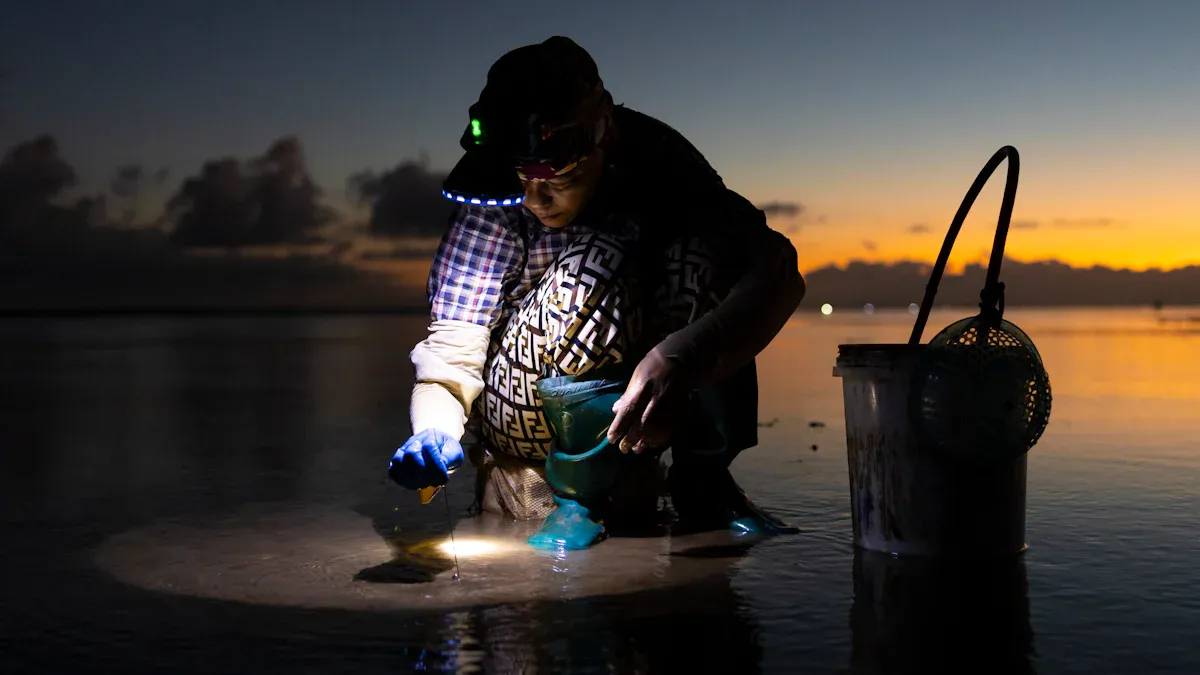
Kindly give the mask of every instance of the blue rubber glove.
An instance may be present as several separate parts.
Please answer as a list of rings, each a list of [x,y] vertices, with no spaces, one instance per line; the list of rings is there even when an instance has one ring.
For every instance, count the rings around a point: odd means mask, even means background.
[[[464,460],[464,452],[460,443],[449,435],[436,429],[426,429],[414,435],[396,451],[389,465],[389,477],[403,487],[413,490],[435,486],[444,486],[448,480],[449,473],[461,466]]]

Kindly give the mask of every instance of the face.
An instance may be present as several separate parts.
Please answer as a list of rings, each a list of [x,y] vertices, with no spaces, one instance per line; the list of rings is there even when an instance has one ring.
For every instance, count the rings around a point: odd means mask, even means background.
[[[525,197],[524,206],[547,227],[554,228],[565,227],[575,220],[596,190],[602,171],[603,163],[602,154],[598,151],[589,157],[568,173],[548,179],[528,179],[522,181],[525,189]]]

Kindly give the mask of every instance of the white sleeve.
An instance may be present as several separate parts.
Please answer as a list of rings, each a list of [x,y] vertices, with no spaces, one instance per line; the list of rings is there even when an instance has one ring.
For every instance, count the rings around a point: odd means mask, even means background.
[[[410,402],[410,421],[414,434],[433,427],[461,441],[468,415],[475,400],[484,389],[483,375],[490,339],[490,330],[484,326],[462,321],[448,320],[435,320],[430,324],[428,336],[414,347],[409,357],[415,370],[415,381]]]

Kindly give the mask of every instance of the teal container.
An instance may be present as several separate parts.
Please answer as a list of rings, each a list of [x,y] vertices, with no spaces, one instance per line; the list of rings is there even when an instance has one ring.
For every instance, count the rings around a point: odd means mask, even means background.
[[[611,409],[628,386],[628,373],[624,368],[599,370],[582,376],[565,376],[538,380],[537,385],[546,418],[553,430],[554,436],[546,463],[546,480],[559,495],[578,501],[589,501],[607,496],[616,484],[624,458],[618,447],[608,442],[606,436],[615,416]]]

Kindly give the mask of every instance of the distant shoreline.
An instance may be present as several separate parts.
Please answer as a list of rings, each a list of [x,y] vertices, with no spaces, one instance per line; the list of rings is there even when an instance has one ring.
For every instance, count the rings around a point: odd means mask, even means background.
[[[113,316],[216,317],[361,315],[395,315],[400,316],[425,315],[429,308],[413,307],[114,307],[110,308],[30,308],[0,309],[0,318],[99,318]]]
[[[278,317],[301,316],[405,316],[428,315],[428,306],[191,306],[116,306],[118,307],[0,308],[0,318],[96,318],[130,316],[185,317]],[[1140,309],[1150,312],[1156,312],[1154,307],[1142,304],[1089,305],[1085,304],[1057,305],[1032,304],[1028,305],[1009,305],[1006,310],[1033,310]],[[934,311],[977,311],[977,306],[938,304]],[[876,312],[909,312],[906,306],[876,306]],[[817,306],[805,306],[797,310],[796,315],[820,313]],[[1163,310],[1190,310],[1198,305],[1163,306]],[[857,315],[862,313],[854,310],[836,311],[837,316]]]

